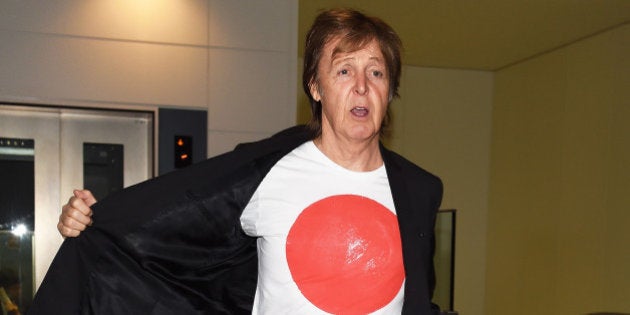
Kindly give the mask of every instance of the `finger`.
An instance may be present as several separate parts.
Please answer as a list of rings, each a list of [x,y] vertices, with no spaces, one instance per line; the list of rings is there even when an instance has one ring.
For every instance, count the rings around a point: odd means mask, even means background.
[[[65,228],[73,230],[82,231],[87,227],[87,224],[77,220],[71,217],[61,214],[59,219],[59,223]]]
[[[92,211],[90,207],[86,204],[85,200],[79,197],[74,197],[74,196],[69,199],[69,200],[67,204],[61,209],[65,211],[68,210],[75,209],[81,213],[83,215],[88,217],[92,215]]]
[[[75,197],[80,198],[85,202],[88,207],[92,206],[97,201],[90,190],[85,189],[83,190],[74,190],[73,193]]]
[[[57,228],[59,232],[64,238],[67,237],[75,237],[79,236],[81,232],[80,231],[71,229],[66,227],[60,222],[57,224]]]
[[[90,208],[86,207],[85,206],[83,210],[78,208],[81,207],[82,201],[76,202],[71,198],[70,202],[62,207],[62,212],[60,216],[60,222],[69,227],[74,227],[65,223],[66,221],[70,222],[75,221],[85,226],[90,225],[92,221],[91,216],[91,212]],[[89,212],[86,215],[85,211]]]

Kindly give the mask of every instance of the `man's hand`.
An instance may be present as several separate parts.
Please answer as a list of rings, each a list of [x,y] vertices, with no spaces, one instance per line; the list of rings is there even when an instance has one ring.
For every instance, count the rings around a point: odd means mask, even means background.
[[[90,207],[97,201],[89,190],[73,190],[73,196],[69,199],[68,203],[63,206],[57,227],[61,235],[65,237],[76,237],[88,226],[92,224],[92,211]]]

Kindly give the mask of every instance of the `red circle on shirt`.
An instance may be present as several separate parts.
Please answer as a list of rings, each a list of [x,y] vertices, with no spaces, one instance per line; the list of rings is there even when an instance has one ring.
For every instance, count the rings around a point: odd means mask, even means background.
[[[389,303],[398,293],[404,279],[404,273],[400,237],[396,216],[384,206],[369,198],[353,195],[337,195],[323,199],[308,206],[298,217],[291,228],[287,237],[286,250],[288,265],[293,279],[304,296],[314,305],[324,311],[335,314],[364,314],[376,311]]]

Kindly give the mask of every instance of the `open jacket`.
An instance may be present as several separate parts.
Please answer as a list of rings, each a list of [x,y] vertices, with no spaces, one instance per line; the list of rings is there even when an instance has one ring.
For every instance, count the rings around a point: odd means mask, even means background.
[[[257,282],[257,256],[256,239],[243,233],[239,218],[261,181],[277,161],[296,147],[313,138],[304,127],[298,126],[285,130],[265,140],[240,145],[233,151],[119,191],[93,205],[93,225],[76,238],[69,238],[64,241],[34,299],[28,314],[251,314]],[[433,314],[430,301],[435,282],[433,263],[435,217],[442,197],[442,185],[439,179],[381,146],[381,150],[392,192],[400,229],[406,280],[405,284],[403,314]]]

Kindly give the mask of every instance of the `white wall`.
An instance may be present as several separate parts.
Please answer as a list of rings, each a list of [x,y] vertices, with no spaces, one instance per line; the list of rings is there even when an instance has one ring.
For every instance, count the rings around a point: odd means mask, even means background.
[[[208,109],[208,154],[213,155],[229,150],[237,143],[262,138],[295,123],[297,36],[297,2],[290,0],[208,0],[172,1],[161,0],[127,1],[123,0],[103,1],[22,0],[0,2],[0,101],[103,107],[180,107]]]

